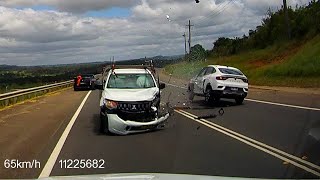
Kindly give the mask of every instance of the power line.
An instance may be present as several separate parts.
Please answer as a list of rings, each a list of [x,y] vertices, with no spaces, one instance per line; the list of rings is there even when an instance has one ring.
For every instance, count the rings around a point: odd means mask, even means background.
[[[234,0],[231,0],[227,3],[223,5],[225,6],[220,5],[222,6],[219,6],[211,11],[213,11],[213,13],[211,15],[207,16],[203,19],[198,21],[198,24],[208,21],[220,14],[227,9],[227,8],[230,4],[234,2]],[[219,7],[222,7],[220,10]]]
[[[220,14],[227,9],[230,4],[234,2],[234,0],[231,0],[227,3],[223,5],[225,6],[221,6],[222,8],[217,11],[216,11],[209,16],[205,17],[207,19],[203,19],[197,22],[197,24],[202,24],[200,23],[206,22],[214,18]],[[214,8],[217,9],[219,8]],[[197,32],[196,33],[197,35]]]

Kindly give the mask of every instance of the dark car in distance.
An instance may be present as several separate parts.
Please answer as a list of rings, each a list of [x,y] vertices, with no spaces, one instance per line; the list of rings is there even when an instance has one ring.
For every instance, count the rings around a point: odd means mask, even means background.
[[[93,74],[82,74],[84,75],[79,75],[76,77],[74,77],[74,91],[76,91],[82,89],[93,89],[91,90],[95,89],[95,82],[96,80]]]

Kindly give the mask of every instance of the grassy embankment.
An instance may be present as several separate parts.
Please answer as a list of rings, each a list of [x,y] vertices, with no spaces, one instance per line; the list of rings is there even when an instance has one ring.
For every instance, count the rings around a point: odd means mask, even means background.
[[[320,37],[319,35],[312,39],[307,41],[299,41],[282,44],[273,45],[264,49],[250,51],[231,56],[219,57],[208,57],[206,62],[183,62],[171,65],[165,66],[165,72],[179,78],[188,79],[197,74],[201,68],[209,64],[216,64],[232,66],[239,68],[246,74],[249,80],[250,84],[256,85],[273,86],[304,87],[320,87]]]

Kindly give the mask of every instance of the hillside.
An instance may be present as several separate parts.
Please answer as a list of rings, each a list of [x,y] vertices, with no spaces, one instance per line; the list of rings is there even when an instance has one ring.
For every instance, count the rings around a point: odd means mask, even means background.
[[[288,17],[291,31],[289,32],[286,24],[285,12],[283,8],[275,12],[268,10],[267,16],[262,19],[262,24],[257,26],[255,30],[249,30],[247,35],[233,38],[223,37],[218,38],[214,43],[212,50],[204,50],[201,45],[197,44],[191,48],[191,54],[188,55],[186,61],[175,65],[170,65],[165,68],[166,72],[181,77],[188,79],[197,73],[201,67],[210,64],[217,64],[233,66],[239,68],[248,76],[250,84],[260,85],[279,86],[304,87],[320,87],[320,1],[313,0],[304,6],[294,8],[288,7]]]
[[[239,68],[248,76],[250,84],[260,85],[277,86],[302,87],[320,87],[320,35],[319,35],[309,40],[299,41],[295,41],[288,43],[283,43],[271,46],[264,49],[248,51],[243,53],[229,56],[216,57],[212,56],[208,57],[206,62],[201,61],[191,62],[183,62],[165,67],[165,71],[177,77],[183,77],[184,79],[188,79],[195,75],[200,69],[202,67],[209,64],[220,64],[232,66]]]

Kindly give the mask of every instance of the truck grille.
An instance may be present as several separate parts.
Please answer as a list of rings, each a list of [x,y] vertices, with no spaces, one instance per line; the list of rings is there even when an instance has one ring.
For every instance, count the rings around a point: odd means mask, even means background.
[[[139,122],[148,122],[153,121],[154,116],[150,112],[152,102],[146,102],[118,102],[118,111],[117,113],[120,118],[124,120],[127,120]]]
[[[119,102],[118,104],[118,108],[120,111],[135,112],[144,112],[149,111],[151,106],[151,102]]]

